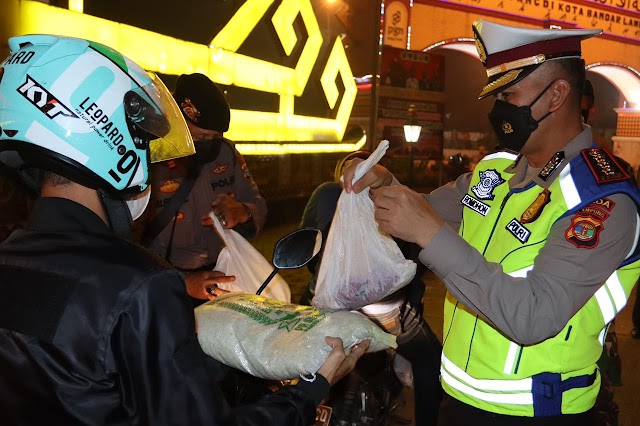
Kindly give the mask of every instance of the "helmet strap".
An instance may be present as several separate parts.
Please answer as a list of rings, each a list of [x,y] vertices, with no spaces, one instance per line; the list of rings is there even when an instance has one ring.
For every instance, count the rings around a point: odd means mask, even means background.
[[[109,223],[110,228],[115,235],[126,240],[130,241],[132,237],[131,232],[132,224],[132,220],[130,212],[125,201],[111,198],[99,191],[99,197]]]

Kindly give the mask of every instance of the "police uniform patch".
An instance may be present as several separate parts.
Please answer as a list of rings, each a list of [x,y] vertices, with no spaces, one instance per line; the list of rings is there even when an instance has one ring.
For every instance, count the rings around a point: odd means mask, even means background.
[[[597,206],[605,209],[610,212],[616,204],[611,200],[607,198],[603,198],[593,202],[592,205],[597,205]]]
[[[250,172],[246,163],[243,163],[241,167],[241,168],[244,178],[249,179],[251,176]]]
[[[482,216],[486,216],[490,210],[490,206],[476,199],[468,194],[465,194],[460,203],[469,208]]]
[[[590,205],[580,210],[579,213],[584,213],[589,215],[603,222],[609,217],[609,213],[602,209],[597,207],[595,204],[590,204]]]
[[[565,155],[563,151],[561,151],[554,154],[554,155],[543,168],[540,172],[538,176],[541,179],[546,182],[553,173],[560,165],[565,160]]]
[[[626,171],[616,160],[614,156],[608,152],[605,148],[592,148],[580,151],[583,157],[588,165],[598,184],[618,181],[630,179],[630,175]]]
[[[228,169],[229,165],[230,164],[216,164],[211,170],[212,173],[215,174],[219,174],[223,173]]]
[[[158,190],[163,193],[173,193],[177,191],[180,187],[180,183],[176,182],[172,180],[168,180],[164,182],[163,183]]]
[[[571,220],[571,224],[565,233],[566,240],[570,242],[578,248],[593,248],[597,246],[599,242],[599,234],[604,228],[602,221],[586,213],[577,213]]]
[[[476,185],[471,188],[472,192],[481,200],[494,200],[493,190],[498,186],[506,182],[501,176],[495,169],[490,169],[485,171],[480,172],[480,181]]]
[[[531,235],[531,231],[529,230],[516,219],[514,218],[506,227],[507,230],[522,243],[526,243]]]
[[[550,191],[545,188],[537,197],[534,201],[525,211],[522,215],[520,219],[520,223],[530,223],[534,221],[539,217],[542,212],[544,208],[550,201]]]

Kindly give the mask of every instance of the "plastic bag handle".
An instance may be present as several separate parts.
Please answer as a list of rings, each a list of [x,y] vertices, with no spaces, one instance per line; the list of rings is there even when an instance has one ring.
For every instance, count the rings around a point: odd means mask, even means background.
[[[378,163],[385,154],[389,146],[389,141],[385,139],[386,140],[382,140],[376,149],[367,159],[357,165],[352,184],[356,183],[363,176],[376,164]]]
[[[210,211],[209,214],[210,218],[213,220],[214,226],[215,229],[223,241],[226,247],[227,245],[228,247],[228,243],[225,238],[226,230],[222,226],[219,221],[218,217],[212,212],[214,211]]]

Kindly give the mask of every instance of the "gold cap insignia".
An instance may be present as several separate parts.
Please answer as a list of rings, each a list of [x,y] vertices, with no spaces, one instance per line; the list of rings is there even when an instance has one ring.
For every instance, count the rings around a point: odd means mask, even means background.
[[[499,77],[495,80],[485,86],[480,93],[479,98],[481,98],[485,96],[492,91],[497,89],[508,84],[517,79],[519,75],[522,71],[522,69],[518,69],[516,70],[512,70]]]

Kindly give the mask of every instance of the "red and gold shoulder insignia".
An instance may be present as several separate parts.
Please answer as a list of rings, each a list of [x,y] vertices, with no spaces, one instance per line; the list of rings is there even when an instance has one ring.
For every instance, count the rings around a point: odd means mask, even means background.
[[[571,220],[571,224],[565,233],[566,240],[570,242],[578,248],[593,248],[597,246],[599,242],[599,234],[604,228],[602,221],[588,213],[577,213]]]
[[[607,149],[601,147],[582,150],[581,153],[589,167],[598,184],[606,183],[630,179],[631,177],[627,172]]]
[[[172,180],[167,180],[159,188],[160,192],[165,193],[171,193],[175,192],[180,188],[180,184],[179,183]]]

